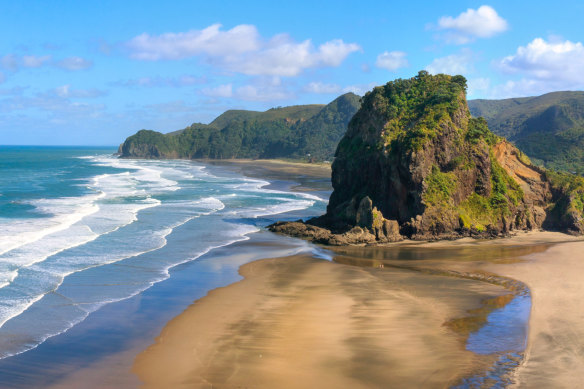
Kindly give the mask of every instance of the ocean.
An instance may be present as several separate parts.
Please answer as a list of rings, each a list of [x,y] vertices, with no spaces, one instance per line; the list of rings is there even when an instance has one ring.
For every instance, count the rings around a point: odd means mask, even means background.
[[[196,260],[205,254],[247,238],[275,220],[283,220],[324,213],[327,197],[316,193],[294,192],[263,180],[246,177],[232,169],[183,160],[128,160],[115,157],[113,148],[33,147],[3,147],[0,153],[0,359],[23,353],[83,322],[90,314],[111,303],[121,301],[144,292],[154,285],[169,278],[173,267]],[[312,245],[298,244],[293,250],[316,250]]]

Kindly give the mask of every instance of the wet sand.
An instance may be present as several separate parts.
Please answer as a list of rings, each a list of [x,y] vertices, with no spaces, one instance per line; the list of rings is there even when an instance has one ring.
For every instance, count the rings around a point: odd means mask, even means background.
[[[283,160],[271,159],[272,160],[262,159],[255,160],[249,159],[227,159],[225,160],[204,160],[205,163],[218,164],[229,164],[259,168],[265,169],[273,172],[290,174],[296,177],[300,176],[329,177],[330,179],[331,171],[331,163],[312,163],[292,162]]]
[[[133,370],[148,388],[237,388],[242,387],[265,388],[320,388],[443,387],[456,383],[461,378],[483,370],[493,362],[492,357],[477,355],[464,349],[465,337],[443,325],[451,318],[468,315],[468,310],[477,308],[482,300],[507,293],[503,288],[476,281],[421,274],[417,272],[383,268],[365,268],[318,260],[305,255],[285,258],[263,260],[244,265],[240,270],[245,279],[228,287],[215,290],[168,323],[154,344],[137,357]]]
[[[477,281],[420,272],[419,268],[498,274],[525,282],[533,293],[533,302],[526,356],[514,377],[518,387],[576,387],[584,378],[584,305],[580,299],[584,289],[580,282],[584,269],[584,243],[581,239],[557,233],[535,232],[504,239],[487,241],[467,240],[428,243],[408,242],[393,247],[355,247],[337,249],[336,263],[300,256],[257,261],[240,267],[244,280],[224,288],[215,290],[168,323],[153,345],[138,355],[133,370],[146,387],[233,388],[240,387],[269,388],[338,387],[365,388],[388,387],[450,387],[464,378],[484,372],[493,364],[495,356],[481,356],[465,350],[467,331],[449,325],[480,309],[483,302],[506,298],[509,291],[499,286]]]

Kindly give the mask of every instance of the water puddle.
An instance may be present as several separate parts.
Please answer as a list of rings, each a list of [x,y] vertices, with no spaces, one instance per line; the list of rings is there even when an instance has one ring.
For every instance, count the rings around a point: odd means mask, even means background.
[[[468,338],[466,348],[468,350],[480,354],[489,354],[500,353],[510,351],[522,352],[525,350],[527,337],[527,329],[531,306],[531,299],[529,295],[520,295],[515,297],[507,304],[501,308],[496,309],[488,315],[486,324],[482,326],[479,330],[471,333]]]
[[[490,369],[483,373],[463,379],[460,384],[453,386],[454,389],[478,388],[504,388],[513,383],[513,373],[523,359],[525,349],[527,345],[527,334],[531,305],[531,297],[529,291],[526,287],[509,302],[502,307],[494,309],[488,316],[484,325],[469,334],[466,345],[466,349],[478,354],[489,355],[498,355],[498,358]]]

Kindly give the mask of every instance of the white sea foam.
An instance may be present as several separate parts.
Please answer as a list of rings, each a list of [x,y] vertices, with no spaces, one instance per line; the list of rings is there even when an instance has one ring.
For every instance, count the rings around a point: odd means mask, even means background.
[[[70,301],[78,310],[78,315],[67,322],[63,322],[59,330],[45,333],[38,338],[36,342],[31,344],[30,342],[21,345],[16,349],[0,351],[0,359],[20,354],[35,348],[46,340],[67,331],[85,319],[92,312],[107,304],[127,299],[137,295],[156,284],[169,278],[171,269],[181,264],[195,260],[217,248],[224,247],[237,242],[249,239],[246,235],[258,231],[258,228],[247,225],[232,225],[232,227],[226,231],[226,241],[220,244],[208,247],[196,253],[189,257],[166,266],[160,270],[160,276],[152,279],[123,296],[115,298],[108,298],[95,302],[84,302]],[[14,299],[8,312],[0,304],[0,316],[7,316],[16,317],[36,302],[42,299],[47,294],[42,294],[25,302]],[[61,284],[66,276],[74,273],[75,271],[63,276],[59,285]],[[8,319],[0,322],[0,329],[6,322]],[[15,306],[19,306],[20,313],[16,313]],[[76,272],[82,271],[88,269],[83,269]]]
[[[265,189],[269,182],[261,180],[214,176],[207,172],[205,168],[186,161],[151,161],[121,160],[106,156],[86,158],[97,165],[120,169],[120,173],[110,173],[97,176],[82,184],[93,190],[94,194],[77,198],[57,199],[33,204],[37,209],[51,215],[43,221],[52,220],[53,225],[38,227],[39,219],[19,220],[34,234],[34,239],[21,239],[20,245],[7,248],[0,256],[0,341],[4,327],[11,319],[22,320],[28,316],[19,317],[32,307],[43,307],[43,301],[56,295],[69,299],[67,305],[56,305],[56,309],[74,309],[73,317],[51,328],[34,336],[37,341],[19,345],[8,354],[19,353],[71,327],[82,320],[91,312],[106,304],[133,296],[169,277],[169,269],[179,264],[193,260],[216,248],[247,239],[247,235],[258,230],[256,226],[230,223],[228,229],[215,231],[204,223],[197,227],[201,235],[191,238],[200,243],[200,250],[180,258],[157,257],[149,253],[163,249],[168,243],[168,237],[176,228],[204,216],[221,220],[225,217],[254,218],[304,209],[324,200],[309,194]],[[124,266],[137,271],[126,274],[133,281],[108,290],[104,295],[85,296],[65,295],[63,290],[65,280],[74,274],[87,274],[109,266]],[[210,243],[205,237],[219,237],[217,242]],[[0,224],[0,243],[3,231]]]
[[[30,203],[35,206],[39,212],[43,212],[50,216],[42,218],[28,219],[15,219],[3,220],[0,224],[0,255],[19,247],[37,241],[50,234],[67,229],[87,216],[97,212],[100,208],[94,203],[98,200],[106,196],[103,192],[98,194],[83,196],[75,198],[43,199]]]
[[[19,315],[45,295],[57,289],[69,275],[97,267],[115,263],[160,249],[167,244],[167,236],[171,234],[173,230],[198,217],[210,214],[224,208],[224,204],[213,196],[196,200],[165,204],[165,209],[178,206],[187,207],[188,211],[182,213],[182,218],[159,230],[139,229],[131,236],[134,242],[128,242],[125,235],[110,238],[108,242],[110,247],[107,252],[88,250],[81,255],[77,253],[70,255],[63,253],[57,260],[45,261],[50,256],[44,256],[42,261],[23,263],[11,262],[9,257],[6,261],[0,262],[0,272],[6,279],[0,279],[4,284],[0,291],[0,328],[10,319]],[[115,228],[101,235],[93,234],[90,238],[76,244],[70,244],[67,250],[86,243],[119,229]],[[27,274],[21,277],[18,283],[12,283],[19,274],[19,269],[27,269]],[[31,284],[34,288],[21,295],[17,292],[24,286],[28,288]],[[51,282],[39,283],[39,275],[43,275]],[[29,258],[23,255],[13,255],[18,259]],[[19,295],[18,299],[9,298],[14,294]],[[53,239],[53,244],[59,247],[59,242]],[[53,253],[53,255],[66,250],[62,249]],[[31,273],[36,279],[31,280]],[[44,250],[51,250],[49,246]],[[245,234],[251,231],[246,229]],[[33,251],[29,246],[28,251]],[[33,247],[38,250],[41,248]]]

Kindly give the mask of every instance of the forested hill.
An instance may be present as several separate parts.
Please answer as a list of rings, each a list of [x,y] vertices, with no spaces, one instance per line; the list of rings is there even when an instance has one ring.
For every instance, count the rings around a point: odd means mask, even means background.
[[[485,117],[491,130],[498,135],[505,137],[514,143],[535,162],[546,167],[560,170],[564,170],[584,174],[584,92],[565,92],[548,93],[543,96],[497,100],[470,100],[468,103],[471,114],[476,117],[481,116]]]
[[[286,158],[307,159],[320,161],[332,159],[339,141],[345,133],[348,123],[360,106],[360,97],[352,93],[348,93],[339,97],[327,105],[304,105],[273,108],[264,112],[237,110],[226,111],[209,124],[196,123],[184,129],[166,134],[148,130],[142,130],[126,139],[119,149],[121,157],[134,158],[207,158],[218,159],[241,158]]]

